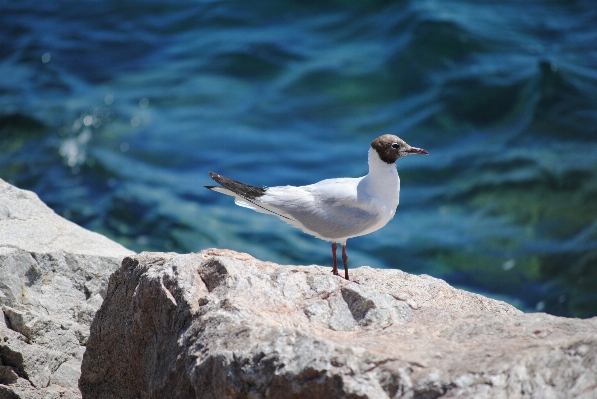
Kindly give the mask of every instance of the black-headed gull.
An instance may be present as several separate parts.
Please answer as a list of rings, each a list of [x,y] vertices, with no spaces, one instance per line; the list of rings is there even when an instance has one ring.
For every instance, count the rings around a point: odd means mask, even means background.
[[[386,225],[393,217],[399,202],[400,181],[395,164],[398,158],[411,154],[429,154],[424,149],[412,147],[397,136],[387,134],[374,139],[368,153],[369,172],[365,177],[327,179],[311,185],[299,186],[253,187],[208,171],[211,178],[222,186],[206,186],[206,188],[234,197],[237,205],[262,213],[271,214],[313,236],[332,243],[333,265],[333,274],[338,275],[336,252],[337,243],[342,244],[342,256],[345,273],[345,279],[349,280],[348,269],[348,258],[346,254],[346,242],[350,238],[371,233]]]

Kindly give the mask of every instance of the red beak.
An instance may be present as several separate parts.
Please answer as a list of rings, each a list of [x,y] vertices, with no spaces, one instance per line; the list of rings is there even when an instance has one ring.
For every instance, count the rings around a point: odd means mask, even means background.
[[[405,151],[409,154],[423,154],[428,155],[428,152],[425,150],[420,148],[412,147]]]

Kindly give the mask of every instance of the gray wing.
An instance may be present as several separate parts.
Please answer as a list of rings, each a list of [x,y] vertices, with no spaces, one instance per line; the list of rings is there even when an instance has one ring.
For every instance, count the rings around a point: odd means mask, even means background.
[[[295,187],[274,187],[269,189],[264,196],[260,197],[259,201],[265,203],[273,208],[278,212],[292,219],[292,221],[284,220],[306,232],[329,241],[357,236],[368,230],[380,221],[380,216],[375,210],[371,210],[357,200],[356,185],[360,179],[334,179],[324,181],[311,186]],[[353,184],[347,185],[347,180],[354,180]],[[354,190],[346,188],[351,186]]]

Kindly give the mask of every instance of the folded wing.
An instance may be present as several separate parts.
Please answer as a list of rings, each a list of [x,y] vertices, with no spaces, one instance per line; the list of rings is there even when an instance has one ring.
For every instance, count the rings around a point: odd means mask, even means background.
[[[311,185],[298,187],[290,186],[280,186],[263,189],[251,186],[214,174],[209,175],[225,187],[207,187],[215,191],[234,196],[236,204],[262,213],[272,214],[307,233],[328,241],[336,241],[340,242],[348,238],[360,235],[377,223],[380,219],[379,215],[360,202],[357,193],[357,186],[362,178],[330,179]]]

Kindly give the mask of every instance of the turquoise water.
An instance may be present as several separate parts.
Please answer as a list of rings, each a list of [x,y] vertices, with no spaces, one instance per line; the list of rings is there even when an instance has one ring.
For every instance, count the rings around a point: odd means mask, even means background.
[[[273,218],[234,206],[230,199],[202,188],[212,182],[205,172],[210,170],[258,186],[309,184],[325,178],[365,175],[369,143],[380,134],[393,133],[431,154],[397,161],[402,182],[401,203],[394,219],[381,231],[348,241],[351,267],[367,265],[433,275],[459,287],[503,299],[524,310],[580,317],[597,316],[597,7],[590,1],[507,1],[503,2],[423,1],[384,2],[271,2],[57,2],[8,1],[0,3],[0,177],[22,188],[33,190],[56,212],[85,227],[108,236],[134,250],[190,252],[216,246],[245,251],[261,259],[294,264],[331,264],[329,245]]]

